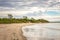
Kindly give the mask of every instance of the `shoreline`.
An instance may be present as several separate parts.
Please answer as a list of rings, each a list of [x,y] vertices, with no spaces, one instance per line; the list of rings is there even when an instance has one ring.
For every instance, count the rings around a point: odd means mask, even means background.
[[[22,29],[22,27],[30,25],[33,25],[35,23],[20,23],[22,24],[18,23],[20,24],[16,23],[18,24],[15,23],[13,24],[0,24],[0,33],[1,37],[0,35],[0,40],[12,40],[16,39],[21,40],[26,40],[26,38],[22,35],[23,33],[21,29]],[[14,37],[14,35],[15,35],[15,36]]]

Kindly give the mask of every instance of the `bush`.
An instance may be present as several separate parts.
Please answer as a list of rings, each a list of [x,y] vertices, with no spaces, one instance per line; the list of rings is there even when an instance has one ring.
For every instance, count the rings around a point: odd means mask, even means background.
[[[24,17],[19,19],[11,18],[13,19],[5,18],[0,18],[0,23],[30,23],[28,22],[33,23],[49,23],[49,21],[43,19],[39,19],[37,20],[33,18],[29,19],[26,17]]]

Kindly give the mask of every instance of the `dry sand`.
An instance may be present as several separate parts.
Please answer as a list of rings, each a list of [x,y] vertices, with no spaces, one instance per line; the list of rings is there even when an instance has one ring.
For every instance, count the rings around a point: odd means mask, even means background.
[[[15,23],[17,24],[0,24],[0,40],[26,40],[26,38],[22,35],[23,33],[21,29],[21,28],[25,26],[35,24],[33,23],[17,23],[19,24]]]

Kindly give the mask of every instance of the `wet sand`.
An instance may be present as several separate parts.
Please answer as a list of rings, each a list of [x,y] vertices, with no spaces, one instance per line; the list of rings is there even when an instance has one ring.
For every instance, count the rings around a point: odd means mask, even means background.
[[[17,23],[15,24],[0,24],[0,40],[26,40],[26,38],[21,34],[23,34],[21,28],[25,26],[35,24],[33,23]]]

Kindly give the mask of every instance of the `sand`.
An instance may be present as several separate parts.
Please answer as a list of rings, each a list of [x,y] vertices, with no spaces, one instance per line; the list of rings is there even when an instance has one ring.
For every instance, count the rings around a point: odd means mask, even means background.
[[[22,35],[23,33],[21,29],[21,28],[25,26],[35,24],[33,23],[16,23],[12,24],[0,24],[0,40],[26,40],[26,38]]]

